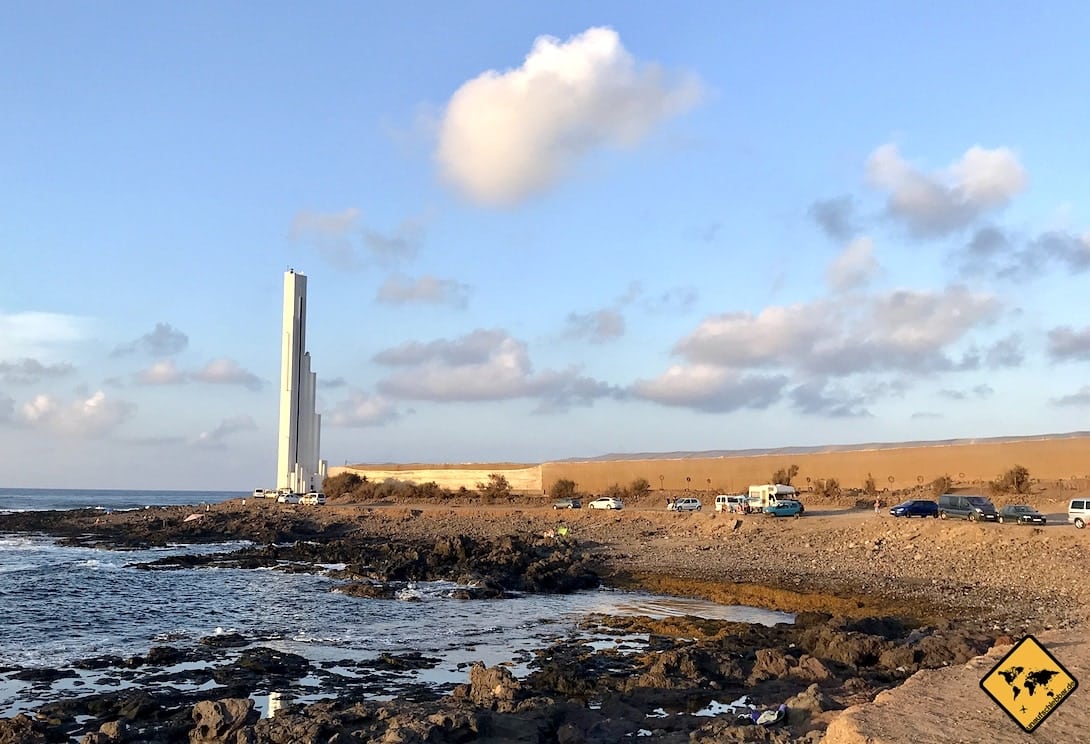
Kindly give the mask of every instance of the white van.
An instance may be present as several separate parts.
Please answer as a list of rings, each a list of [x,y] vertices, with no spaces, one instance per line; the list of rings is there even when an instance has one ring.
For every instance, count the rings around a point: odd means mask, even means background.
[[[750,510],[761,512],[766,507],[777,503],[778,499],[783,498],[797,500],[797,492],[794,487],[781,484],[763,484],[759,485],[750,485],[748,495],[748,503]]]
[[[715,499],[715,511],[719,512],[738,513],[745,513],[748,498],[745,494],[718,494]]]
[[[1068,511],[1068,522],[1074,524],[1076,528],[1083,529],[1090,520],[1090,500],[1084,499],[1076,499],[1069,502]]]

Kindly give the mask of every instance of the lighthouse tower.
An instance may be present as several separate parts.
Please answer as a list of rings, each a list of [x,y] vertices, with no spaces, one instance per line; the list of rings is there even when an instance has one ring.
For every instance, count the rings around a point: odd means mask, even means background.
[[[326,473],[327,463],[319,459],[321,417],[315,411],[316,389],[316,374],[311,371],[311,358],[305,343],[306,325],[307,277],[290,269],[284,276],[283,331],[280,400],[277,488],[297,493],[319,490]]]

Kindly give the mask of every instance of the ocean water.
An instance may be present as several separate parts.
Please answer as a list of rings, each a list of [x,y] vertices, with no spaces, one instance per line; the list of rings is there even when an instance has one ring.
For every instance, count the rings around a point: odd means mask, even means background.
[[[0,513],[17,511],[60,510],[95,508],[106,510],[120,510],[156,506],[197,505],[204,503],[219,503],[230,499],[249,495],[242,492],[214,491],[160,491],[138,490],[4,488],[0,488]]]
[[[0,667],[62,668],[77,660],[102,655],[132,656],[159,644],[191,649],[203,636],[238,631],[259,644],[303,655],[315,662],[417,651],[442,660],[436,668],[414,673],[427,683],[450,684],[466,681],[465,662],[501,663],[577,631],[578,622],[590,613],[637,614],[657,617],[686,614],[761,623],[791,622],[792,616],[764,610],[604,589],[567,595],[531,595],[499,601],[464,601],[445,596],[453,585],[436,582],[412,586],[405,601],[357,598],[336,592],[340,582],[327,574],[215,568],[148,571],[135,568],[134,564],[174,555],[228,551],[242,544],[180,545],[132,552],[61,546],[48,537],[0,533]],[[157,505],[209,503],[243,495],[223,492],[43,491],[6,489],[0,492],[0,510],[87,507],[118,509]],[[0,672],[0,715],[9,715],[71,692],[63,681],[53,687],[21,683]],[[587,637],[590,642],[610,642],[606,639]]]

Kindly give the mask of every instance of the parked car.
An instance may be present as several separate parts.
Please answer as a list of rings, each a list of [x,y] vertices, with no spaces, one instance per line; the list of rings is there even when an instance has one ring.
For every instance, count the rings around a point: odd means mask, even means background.
[[[667,510],[674,511],[699,511],[702,507],[702,503],[698,498],[687,497],[674,500],[667,505]]]
[[[1068,509],[1068,522],[1074,524],[1077,529],[1083,529],[1090,520],[1090,500],[1078,499],[1070,501]]]
[[[776,503],[770,504],[764,508],[764,513],[772,515],[776,517],[785,516],[791,516],[800,517],[804,512],[804,507],[801,502],[789,499],[777,499]]]
[[[562,498],[553,502],[552,507],[554,510],[565,509],[577,509],[581,508],[581,501],[577,498]]]
[[[309,492],[300,499],[300,503],[304,505],[325,505],[326,499],[323,493],[311,491],[313,492]]]
[[[903,517],[910,518],[914,516],[925,517],[939,517],[939,510],[937,502],[932,500],[920,499],[911,499],[903,502],[894,506],[890,510],[890,514],[895,517]]]
[[[987,499],[979,495],[969,495],[943,494],[938,498],[939,518],[944,519],[951,517],[961,517],[973,521],[982,520],[997,521],[998,513],[993,504]]]
[[[277,503],[294,504],[298,504],[300,501],[300,497],[298,494],[290,493],[280,493],[277,497]]]
[[[998,519],[999,523],[1012,522],[1019,524],[1046,524],[1046,517],[1033,507],[1026,505],[1006,505],[999,510]]]
[[[724,511],[732,513],[746,513],[749,511],[748,506],[748,496],[744,494],[738,494],[732,495],[724,494],[716,495],[715,502],[715,510],[720,512]]]
[[[623,504],[620,499],[613,497],[602,497],[592,501],[588,504],[588,508],[595,509],[618,510],[623,509]]]

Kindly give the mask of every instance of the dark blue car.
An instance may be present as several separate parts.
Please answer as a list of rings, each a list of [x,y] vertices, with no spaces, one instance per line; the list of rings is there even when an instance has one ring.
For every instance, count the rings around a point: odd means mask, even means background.
[[[937,502],[931,500],[913,499],[901,503],[891,508],[889,513],[893,516],[914,517],[912,516],[927,517],[937,517],[939,511]]]

